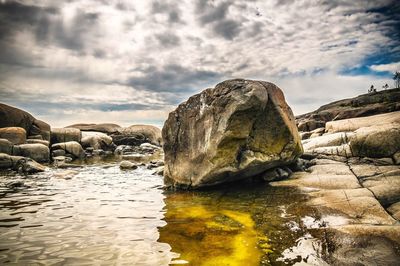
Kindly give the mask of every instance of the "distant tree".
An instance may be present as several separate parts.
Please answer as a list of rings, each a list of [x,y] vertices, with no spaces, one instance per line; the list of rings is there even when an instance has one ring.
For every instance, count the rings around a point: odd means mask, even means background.
[[[369,88],[368,93],[371,93],[376,92],[376,88],[375,90],[374,85],[371,85],[370,90]]]
[[[397,70],[394,74],[393,78],[395,82],[395,88],[399,88],[400,86],[400,72],[398,71]]]
[[[386,90],[390,87],[389,86],[387,83],[381,87],[385,90]]]

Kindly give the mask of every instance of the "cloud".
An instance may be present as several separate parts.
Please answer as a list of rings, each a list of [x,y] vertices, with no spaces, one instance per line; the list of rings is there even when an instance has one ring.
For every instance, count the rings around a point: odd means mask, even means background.
[[[34,0],[14,1],[0,1],[0,100],[27,109],[44,117],[52,124],[64,119],[83,122],[105,119],[116,119],[111,122],[140,120],[141,114],[149,121],[161,123],[168,111],[191,95],[228,78],[251,78],[273,81],[285,91],[287,99],[297,114],[310,111],[327,102],[361,93],[372,84],[379,88],[382,83],[392,84],[390,72],[400,65],[400,40],[399,35],[400,17],[398,1],[390,0],[351,1],[333,0],[303,1],[299,0],[277,1],[246,0],[230,1],[223,0],[141,1],[117,0],[104,1],[88,0]]]
[[[375,71],[385,71],[395,73],[393,72],[400,71],[400,62],[393,62],[395,63],[386,64],[374,65],[370,66],[371,69]]]

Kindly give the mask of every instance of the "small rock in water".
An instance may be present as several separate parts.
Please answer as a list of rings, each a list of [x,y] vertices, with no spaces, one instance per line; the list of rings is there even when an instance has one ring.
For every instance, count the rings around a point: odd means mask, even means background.
[[[137,169],[138,167],[137,165],[131,162],[127,161],[122,161],[120,164],[120,169]]]

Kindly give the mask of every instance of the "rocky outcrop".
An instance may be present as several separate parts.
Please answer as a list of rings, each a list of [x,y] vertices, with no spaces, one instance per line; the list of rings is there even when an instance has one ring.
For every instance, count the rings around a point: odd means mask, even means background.
[[[116,124],[107,123],[103,123],[101,124],[75,124],[65,127],[68,128],[74,128],[78,129],[82,131],[92,131],[105,133],[109,135],[118,132],[121,128],[122,127]]]
[[[120,129],[116,132],[110,135],[112,137],[113,141],[116,145],[126,145],[137,146],[143,143],[149,142],[155,145],[161,145],[162,141],[161,130],[157,127],[150,125],[132,125],[132,126]]]
[[[48,162],[50,158],[50,151],[48,147],[48,146],[41,144],[21,144],[23,145],[19,145],[13,148],[19,151],[17,155],[30,158],[38,162]]]
[[[346,99],[330,103],[321,107],[315,111],[305,114],[296,117],[296,122],[300,131],[308,132],[320,127],[324,127],[327,122],[335,120],[368,116],[391,112],[398,111],[400,110],[400,88],[387,90],[361,95],[350,99]]]
[[[115,148],[115,146],[111,137],[104,133],[98,132],[83,131],[82,134],[81,143],[83,148],[92,147],[93,149],[112,150],[112,152]]]
[[[51,144],[67,142],[72,141],[80,142],[81,140],[81,132],[79,129],[73,128],[52,128],[51,135]]]
[[[6,127],[4,128],[0,128],[0,138],[6,139],[10,141],[11,143],[16,144],[22,144],[26,142],[26,132],[24,128],[18,127]]]
[[[212,89],[208,89],[190,98],[170,114],[164,125],[162,132],[164,142],[165,164],[164,174],[166,183],[176,186],[195,188],[223,183],[254,176],[274,167],[291,163],[302,153],[302,148],[292,112],[285,101],[283,93],[278,87],[271,83],[259,81],[237,79],[223,82]]]
[[[62,150],[66,153],[64,154],[68,154],[72,156],[72,158],[77,158],[81,159],[84,158],[85,154],[83,149],[81,145],[78,142],[74,141],[68,141],[70,142],[59,143],[53,144],[51,148],[52,152],[52,153],[56,150]]]
[[[12,107],[8,105],[0,103],[0,128],[11,127],[20,127],[26,130],[27,136],[40,135],[45,140],[50,140],[50,125],[42,121],[35,118],[29,113],[24,111],[17,108]]]
[[[33,160],[32,159],[19,156],[12,156],[7,154],[1,153],[0,154],[0,169],[12,169],[19,172],[26,174],[31,174],[45,171],[45,167]]]

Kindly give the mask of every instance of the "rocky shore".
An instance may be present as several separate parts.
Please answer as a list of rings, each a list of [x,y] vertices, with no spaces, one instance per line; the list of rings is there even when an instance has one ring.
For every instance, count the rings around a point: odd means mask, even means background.
[[[122,171],[130,171],[141,165],[154,170],[154,174],[164,175],[166,188],[202,189],[241,180],[254,180],[268,182],[272,186],[300,188],[309,198],[308,205],[316,209],[320,216],[319,224],[315,229],[324,235],[328,251],[325,259],[329,264],[340,265],[397,265],[400,255],[400,89],[393,89],[359,96],[325,105],[313,112],[295,117],[287,103],[281,90],[274,84],[262,81],[237,79],[225,81],[192,97],[171,112],[162,130],[151,125],[133,125],[125,128],[115,124],[77,124],[55,129],[25,111],[0,103],[0,168],[27,174],[45,171],[46,167],[73,168],[94,158],[117,157]]]

